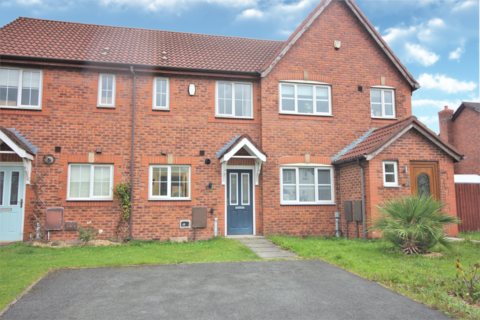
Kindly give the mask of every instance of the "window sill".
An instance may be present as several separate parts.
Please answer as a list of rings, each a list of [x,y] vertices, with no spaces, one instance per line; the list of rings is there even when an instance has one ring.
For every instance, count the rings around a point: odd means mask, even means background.
[[[113,202],[113,199],[67,199],[64,201],[69,202]]]
[[[112,106],[108,105],[97,105],[97,108],[106,109],[115,109],[115,105]]]
[[[152,108],[152,111],[155,112],[159,111],[160,112],[170,112],[170,109],[168,108]]]
[[[298,203],[290,204],[282,203],[279,205],[284,206],[336,206],[336,204],[334,203],[323,204],[319,203]]]
[[[174,199],[161,199],[149,198],[148,201],[152,201],[156,202],[161,201],[176,202],[187,201],[191,201],[191,199],[190,198]]]
[[[240,120],[254,120],[254,118],[252,117],[235,117],[231,116],[233,117],[219,115],[215,115],[215,118],[218,119],[223,119]]]
[[[280,115],[300,116],[318,117],[333,117],[333,115],[331,114],[317,114],[299,113],[295,113],[279,112]]]
[[[380,117],[371,117],[371,119],[380,120],[399,120],[396,118]]]
[[[0,109],[13,110],[31,111],[42,111],[41,105],[40,107],[18,106],[1,106]]]
[[[383,185],[383,187],[388,188],[401,188],[401,186],[399,185]]]

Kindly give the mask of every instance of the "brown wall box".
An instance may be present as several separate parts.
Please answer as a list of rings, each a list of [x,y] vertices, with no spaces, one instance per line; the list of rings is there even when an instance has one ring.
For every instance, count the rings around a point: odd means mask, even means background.
[[[65,222],[64,226],[64,230],[67,231],[76,231],[78,230],[78,226],[77,222],[73,222],[72,221],[68,222]]]
[[[193,217],[192,220],[192,227],[195,228],[206,228],[207,226],[207,208],[205,207],[193,207],[192,210]]]
[[[50,231],[58,231],[63,229],[63,216],[64,208],[62,207],[54,207],[52,208],[47,208],[46,211],[46,221],[45,230]]]

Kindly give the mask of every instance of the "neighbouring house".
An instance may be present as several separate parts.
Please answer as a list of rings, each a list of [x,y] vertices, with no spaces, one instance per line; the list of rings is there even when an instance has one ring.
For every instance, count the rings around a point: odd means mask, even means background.
[[[438,113],[440,125],[440,137],[465,155],[465,160],[454,164],[455,174],[473,174],[480,175],[480,102],[463,102],[455,111],[447,107]]]
[[[165,240],[170,237],[185,236],[205,239],[214,236],[273,234],[302,235],[332,235],[335,231],[335,212],[340,213],[340,229],[347,234],[345,218],[351,213],[369,219],[377,214],[376,206],[390,197],[422,192],[431,194],[447,204],[446,211],[456,217],[454,166],[464,156],[412,116],[411,95],[419,85],[352,0],[323,0],[286,41],[274,41],[95,25],[25,18],[19,18],[0,29],[0,241],[26,240],[38,230],[45,235],[45,213],[47,208],[63,208],[63,219],[49,235],[51,239],[76,239],[75,222],[83,227],[89,223],[108,237],[131,235],[135,238]],[[119,225],[120,205],[113,198],[112,189],[116,184],[133,182],[131,228],[127,232]],[[191,221],[193,209],[202,217],[205,211],[206,207],[207,227],[195,230],[184,220]],[[355,235],[357,226],[363,234],[363,224],[349,223],[350,235]],[[457,235],[457,226],[448,229],[450,235]]]

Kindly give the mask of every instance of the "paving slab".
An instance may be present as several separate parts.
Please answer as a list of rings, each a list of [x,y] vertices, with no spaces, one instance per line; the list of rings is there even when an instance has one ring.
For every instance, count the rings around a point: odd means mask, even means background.
[[[67,269],[53,272],[35,285],[29,294],[25,295],[2,316],[2,320],[23,319],[48,319],[52,320],[75,319],[213,319],[271,319],[275,320],[292,319],[305,319],[334,320],[338,319],[401,320],[406,319],[439,320],[450,319],[444,314],[396,293],[386,288],[320,260],[286,260],[282,261],[261,261],[187,264],[79,269]]]
[[[237,237],[236,239],[248,247],[257,254],[260,258],[265,259],[291,259],[298,258],[298,255],[289,251],[285,250],[279,246],[275,244],[266,238],[262,236],[247,236],[249,237],[241,238]]]

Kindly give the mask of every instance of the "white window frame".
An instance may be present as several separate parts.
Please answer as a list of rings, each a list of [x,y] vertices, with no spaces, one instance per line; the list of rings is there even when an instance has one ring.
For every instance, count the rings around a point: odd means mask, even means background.
[[[383,161],[383,185],[386,187],[398,187],[398,165],[396,161]],[[387,164],[393,164],[394,166],[394,172],[392,173],[387,173],[385,168]],[[387,182],[386,179],[386,175],[392,175],[393,173],[395,180],[394,182]]]
[[[113,164],[100,164],[78,163],[71,163],[68,167],[67,191],[67,201],[113,201],[113,194],[114,166]],[[70,197],[70,189],[71,167],[73,165],[90,166],[90,182],[89,197],[73,197],[75,198]],[[110,179],[109,196],[93,196],[94,182],[94,167],[99,167],[110,168]]]
[[[43,81],[43,70],[41,69],[22,68],[10,67],[0,67],[0,69],[5,69],[18,70],[19,72],[17,99],[17,106],[6,106],[0,105],[0,109],[21,109],[38,110],[42,110],[42,103]],[[21,103],[21,99],[23,80],[23,71],[32,72],[40,72],[39,85],[39,91],[38,104],[37,106],[23,105]]]
[[[335,190],[334,171],[333,166],[322,165],[314,166],[297,166],[285,165],[280,167],[280,200],[281,205],[335,205]],[[314,169],[314,175],[315,197],[315,201],[311,202],[303,202],[299,201],[299,188],[300,184],[299,175],[299,169]],[[283,195],[283,169],[295,169],[296,181],[296,188],[297,200],[284,200]],[[331,200],[318,200],[318,170],[330,170],[331,190]]]
[[[191,166],[189,165],[150,165],[149,172],[149,178],[148,182],[149,186],[149,200],[159,200],[180,201],[191,200],[191,183],[192,185]],[[189,180],[189,184],[188,197],[171,197],[171,167],[179,167],[188,168]],[[153,168],[167,168],[167,178],[168,176],[167,185],[167,196],[152,196],[152,189]]]
[[[250,205],[250,173],[241,173],[241,205]],[[248,198],[248,202],[244,203],[244,195],[243,188],[244,184],[243,177],[246,176],[248,177],[247,182],[247,188]]]
[[[248,119],[254,119],[254,107],[253,90],[253,84],[252,82],[230,81],[216,81],[215,90],[215,116],[221,118],[225,118]],[[251,89],[251,115],[253,115],[249,117],[245,117],[235,116],[235,84],[237,84],[250,85]],[[218,84],[220,83],[231,84],[232,86],[232,114],[221,114],[219,113],[218,92]]]
[[[283,81],[279,81],[279,114],[290,114],[310,116],[332,116],[332,102],[331,85],[327,84],[318,84],[310,82],[299,82]],[[298,85],[305,86],[309,86],[313,87],[313,113],[299,113],[298,108],[297,87]],[[284,111],[282,108],[282,85],[289,85],[294,86],[294,97],[295,111]],[[323,88],[327,88],[328,92],[329,112],[325,113],[326,112],[317,112],[316,100],[316,93],[315,91],[317,87]]]
[[[154,77],[153,86],[153,104],[152,109],[155,110],[169,110],[169,97],[170,89],[169,78],[167,77]],[[160,107],[156,105],[157,99],[157,88],[156,81],[159,80],[166,80],[166,106],[164,107]]]
[[[371,115],[371,118],[386,119],[396,119],[395,95],[395,89],[390,87],[371,87],[370,89],[370,93],[372,93],[372,91],[380,91],[381,93],[381,104],[382,116],[375,116]],[[387,91],[392,93],[392,101],[393,115],[389,116],[385,116],[385,104],[384,93]],[[371,95],[370,98],[370,114],[372,114],[372,104]]]
[[[114,74],[101,73],[99,74],[98,83],[98,90],[97,103],[97,107],[104,108],[115,108],[116,84],[116,75]],[[102,85],[102,80],[104,76],[111,76],[113,77],[112,96],[112,104],[103,104],[101,103]]]

